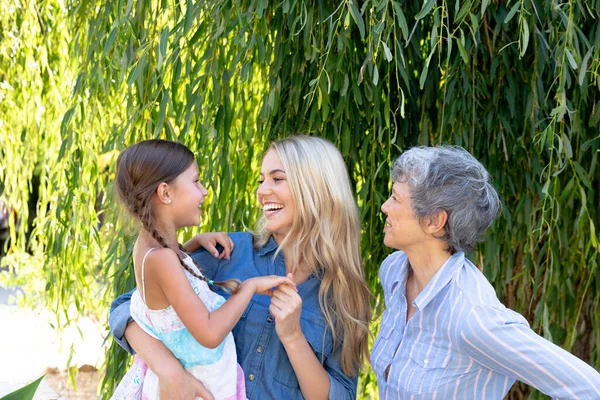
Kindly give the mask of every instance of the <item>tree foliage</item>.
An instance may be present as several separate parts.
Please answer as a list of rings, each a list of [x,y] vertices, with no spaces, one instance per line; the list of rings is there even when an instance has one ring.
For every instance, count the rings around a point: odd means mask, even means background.
[[[330,138],[342,150],[354,183],[364,223],[362,245],[365,268],[373,290],[379,294],[377,267],[390,251],[383,246],[380,206],[388,195],[390,161],[410,145],[458,144],[468,149],[489,169],[504,206],[486,241],[471,256],[493,283],[503,302],[525,315],[536,331],[600,368],[600,269],[598,265],[598,222],[600,89],[600,1],[481,0],[369,1],[264,0],[186,1],[149,0],[12,2],[1,0],[0,82],[1,192],[20,211],[33,190],[32,177],[39,176],[39,199],[29,247],[32,257],[22,255],[28,233],[26,223],[15,229],[8,264],[43,276],[47,304],[63,324],[73,302],[78,312],[106,309],[111,298],[134,285],[129,267],[131,235],[115,208],[111,186],[115,157],[123,147],[140,139],[158,136],[182,141],[196,152],[203,176],[212,193],[201,229],[238,230],[253,224],[258,212],[254,197],[257,168],[268,140],[301,131]],[[126,357],[111,345],[103,393],[108,393],[126,366]],[[375,389],[372,376],[365,374],[361,382],[365,397]],[[512,391],[516,399],[522,387]]]

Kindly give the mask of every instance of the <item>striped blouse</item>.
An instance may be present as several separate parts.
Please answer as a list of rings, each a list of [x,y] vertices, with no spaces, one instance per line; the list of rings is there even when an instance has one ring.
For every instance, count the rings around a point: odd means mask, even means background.
[[[582,399],[600,399],[600,374],[583,361],[534,333],[521,315],[503,306],[498,299],[493,288],[481,272],[460,252],[450,257],[414,301],[416,312],[406,324],[407,307],[405,293],[407,273],[407,258],[405,252],[397,251],[384,260],[379,272],[384,291],[386,309],[383,315],[380,330],[372,350],[371,360],[378,382],[380,399],[502,399],[505,395],[517,379],[555,398]]]

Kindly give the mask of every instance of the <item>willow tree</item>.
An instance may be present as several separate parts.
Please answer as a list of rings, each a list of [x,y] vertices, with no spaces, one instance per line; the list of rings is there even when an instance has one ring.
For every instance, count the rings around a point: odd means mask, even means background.
[[[30,91],[40,99],[34,105],[26,95],[0,107],[2,128],[1,166],[26,160],[27,169],[1,167],[0,181],[15,201],[26,201],[32,188],[27,186],[36,167],[40,181],[38,212],[31,235],[37,272],[44,275],[46,300],[64,323],[73,300],[78,311],[105,310],[111,298],[134,286],[130,264],[131,232],[117,214],[111,188],[115,156],[124,146],[142,138],[163,137],[182,141],[196,151],[203,176],[212,192],[202,230],[238,230],[252,225],[258,213],[254,198],[258,164],[269,139],[299,132],[326,136],[341,148],[354,184],[363,219],[363,257],[368,278],[375,293],[382,293],[377,281],[378,266],[390,250],[382,245],[383,223],[379,209],[389,190],[388,174],[391,160],[408,146],[447,143],[465,146],[489,169],[504,206],[486,241],[470,257],[482,268],[505,303],[525,315],[536,331],[600,368],[600,269],[598,265],[598,222],[600,87],[600,0],[583,2],[526,0],[503,2],[485,0],[365,1],[195,1],[179,2],[150,0],[101,2],[73,0],[66,4],[56,0],[38,4],[23,2],[19,12],[28,22],[44,16],[51,33],[37,32],[35,42],[20,41],[25,49],[46,49],[54,74],[39,72],[32,81],[45,82],[61,73],[74,75],[60,87],[73,88],[60,120],[47,113],[48,127],[12,120],[15,111],[27,121],[40,106],[59,108],[51,91]],[[128,359],[113,343],[108,352],[102,392],[106,398],[124,371]],[[3,80],[22,82],[18,59],[2,58]],[[367,370],[360,381],[363,397],[373,396],[375,385]],[[12,242],[12,256],[24,248],[25,228]],[[528,391],[516,386],[511,394],[516,399]],[[89,300],[98,294],[105,299],[100,305]],[[12,35],[25,35],[15,22]],[[18,257],[9,258],[10,265],[19,266]]]

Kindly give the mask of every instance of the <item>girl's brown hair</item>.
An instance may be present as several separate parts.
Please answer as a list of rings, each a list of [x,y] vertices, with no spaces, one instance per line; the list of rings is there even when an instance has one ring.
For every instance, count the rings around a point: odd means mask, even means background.
[[[115,181],[115,187],[119,197],[131,215],[140,221],[143,226],[162,247],[170,248],[159,231],[154,228],[153,221],[155,215],[152,209],[152,197],[161,183],[169,183],[190,167],[195,161],[193,153],[183,144],[176,142],[158,139],[152,139],[139,142],[125,149],[118,157]],[[237,292],[239,285],[239,280],[231,280],[216,282],[209,281],[206,277],[198,274],[184,262],[181,253],[188,254],[178,242],[178,251],[175,252],[182,266],[192,275],[210,284],[219,286],[231,293]],[[202,269],[194,262],[200,271]]]

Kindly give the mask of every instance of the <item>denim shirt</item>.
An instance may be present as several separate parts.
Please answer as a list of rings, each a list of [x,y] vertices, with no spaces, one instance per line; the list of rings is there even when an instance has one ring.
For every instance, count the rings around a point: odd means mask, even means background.
[[[232,331],[235,339],[238,361],[244,370],[248,399],[303,399],[297,378],[286,352],[275,331],[275,320],[269,314],[270,297],[255,294]],[[319,306],[318,293],[321,281],[311,276],[297,287],[302,300],[302,311],[300,319],[301,328],[308,342],[330,378],[329,399],[352,399],[356,397],[357,376],[346,376],[342,370],[341,361],[341,343],[337,342],[334,348],[332,335]],[[283,254],[279,254],[273,259],[277,246],[272,237],[263,248],[257,250],[253,247],[252,234],[238,232],[229,234],[235,245],[230,260],[219,260],[203,249],[191,254],[193,258],[208,278],[217,281],[236,278],[242,281],[256,276],[273,275],[286,276],[286,270]],[[131,292],[118,297],[111,306],[109,322],[111,331],[117,343],[130,353],[135,353],[124,337],[125,326],[131,321],[129,308]],[[227,298],[228,294],[217,288],[217,292]]]

